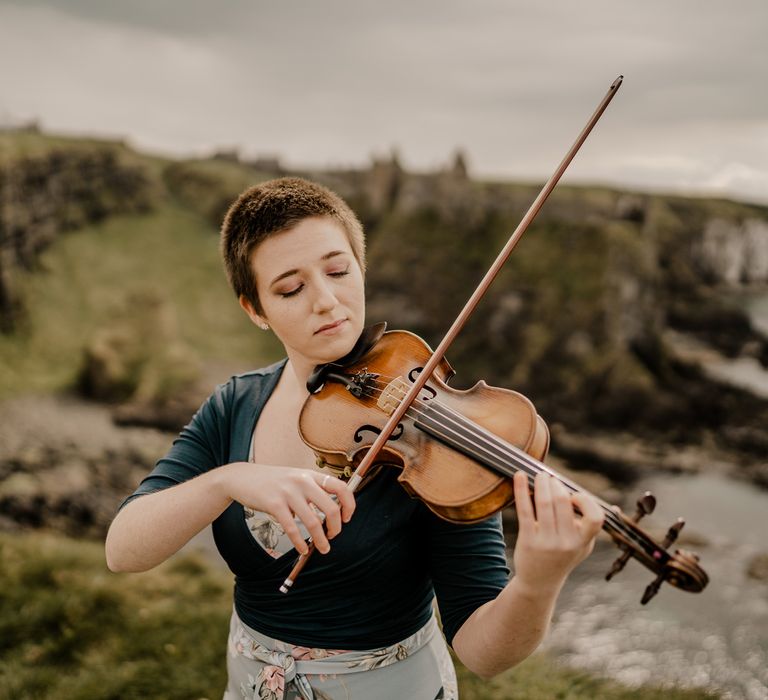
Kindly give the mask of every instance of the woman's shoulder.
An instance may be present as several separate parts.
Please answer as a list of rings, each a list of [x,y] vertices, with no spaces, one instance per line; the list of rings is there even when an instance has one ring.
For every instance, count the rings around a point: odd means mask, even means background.
[[[268,366],[233,375],[227,381],[217,385],[209,400],[213,399],[227,403],[238,401],[245,396],[253,397],[254,392],[272,391],[287,361],[287,357]]]
[[[230,378],[227,382],[221,384],[216,388],[230,387],[234,389],[238,389],[244,387],[251,387],[255,385],[261,385],[278,379],[287,362],[287,358],[284,358],[268,366],[233,375]]]
[[[195,414],[192,422],[214,423],[218,425],[236,421],[238,417],[249,416],[260,411],[275,387],[287,360],[284,359],[271,365],[231,376],[227,381],[217,385]]]

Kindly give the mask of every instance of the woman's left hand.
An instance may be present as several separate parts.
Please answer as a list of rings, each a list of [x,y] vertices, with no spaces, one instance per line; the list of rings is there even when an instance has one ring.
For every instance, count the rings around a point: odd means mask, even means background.
[[[541,594],[556,593],[572,570],[592,552],[596,536],[602,527],[604,517],[603,510],[594,498],[584,493],[571,494],[559,480],[545,473],[540,473],[535,477],[533,499],[528,484],[528,475],[518,471],[514,478],[515,501],[519,525],[518,538],[514,553],[515,576],[520,584],[529,591]],[[574,506],[578,507],[581,516],[574,511]]]

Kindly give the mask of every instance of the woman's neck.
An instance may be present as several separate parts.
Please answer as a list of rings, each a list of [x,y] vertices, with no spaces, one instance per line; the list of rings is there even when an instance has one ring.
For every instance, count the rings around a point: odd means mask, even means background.
[[[306,387],[306,383],[309,376],[314,369],[314,365],[298,363],[289,356],[288,361],[283,371],[281,382],[286,397],[291,399],[298,403],[303,403],[306,399],[309,393]]]

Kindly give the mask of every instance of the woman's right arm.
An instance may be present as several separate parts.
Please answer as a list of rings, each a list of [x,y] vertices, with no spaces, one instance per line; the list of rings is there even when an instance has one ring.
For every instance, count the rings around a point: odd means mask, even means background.
[[[110,526],[105,545],[108,568],[116,572],[143,572],[163,562],[221,514],[236,499],[245,506],[268,513],[280,523],[299,552],[307,549],[294,520],[294,514],[302,520],[321,553],[329,551],[329,541],[340,532],[342,520],[347,523],[354,510],[354,498],[343,481],[316,471],[240,462],[236,462],[213,469],[180,484],[136,498],[123,507]],[[313,508],[312,503],[326,516],[327,532]]]

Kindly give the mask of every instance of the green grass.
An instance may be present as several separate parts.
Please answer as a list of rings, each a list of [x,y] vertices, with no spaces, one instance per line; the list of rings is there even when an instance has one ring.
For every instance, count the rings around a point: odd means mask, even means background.
[[[583,672],[562,666],[544,654],[536,654],[516,667],[489,681],[484,681],[460,666],[457,667],[461,700],[716,700],[719,695],[701,690],[687,690],[664,687],[629,688],[605,679],[595,677]]]
[[[231,606],[231,575],[194,557],[179,557],[141,575],[116,575],[107,571],[100,543],[81,542],[47,534],[0,535],[0,699],[13,700],[32,698],[43,700],[133,699],[138,698],[167,699],[220,698],[226,681],[225,659],[226,637]],[[630,689],[559,666],[544,655],[535,655],[519,666],[487,682],[458,667],[462,700],[595,700],[711,700],[717,696],[703,692],[668,689]]]
[[[79,370],[83,349],[98,331],[129,315],[140,328],[142,314],[149,313],[135,302],[148,296],[163,303],[164,332],[188,347],[199,359],[213,359],[258,367],[280,357],[280,350],[270,336],[257,331],[240,309],[226,281],[217,248],[218,236],[202,218],[169,204],[143,216],[115,216],[104,223],[60,236],[41,258],[41,270],[22,278],[22,292],[29,314],[22,328],[11,336],[0,336],[0,398],[25,391],[56,391],[71,386]]]
[[[225,641],[231,600],[230,585],[221,572],[212,572],[194,559],[178,559],[141,576],[117,576],[107,571],[101,545],[39,535],[5,536],[0,537],[0,558],[3,562],[0,589],[0,698],[128,699],[133,698],[220,698],[225,682]]]

